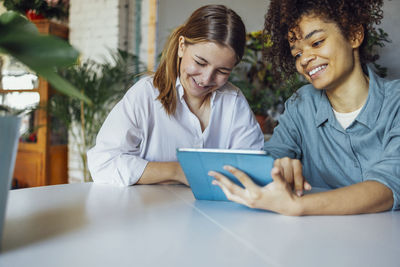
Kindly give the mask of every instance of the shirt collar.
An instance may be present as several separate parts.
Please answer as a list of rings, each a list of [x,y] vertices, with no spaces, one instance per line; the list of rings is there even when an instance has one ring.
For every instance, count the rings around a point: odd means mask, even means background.
[[[369,67],[367,67],[368,71],[369,81],[369,90],[367,100],[363,108],[360,113],[357,117],[356,120],[371,129],[374,125],[378,117],[380,110],[382,106],[384,96],[382,91],[383,85],[383,80]],[[326,95],[325,90],[322,90],[320,96],[319,105],[317,110],[316,119],[316,127],[318,127],[324,123],[329,120],[334,120],[334,115],[329,100]]]
[[[320,98],[315,119],[316,127],[318,127],[324,123],[329,119],[332,112],[331,107],[329,100],[326,95],[324,90],[322,91],[320,91]],[[318,90],[316,89],[314,88],[314,90]]]
[[[175,84],[177,92],[177,93],[178,98],[181,102],[185,100],[183,98],[184,94],[184,90],[182,85],[181,84],[179,76],[178,76],[176,80],[176,84]]]
[[[377,120],[384,101],[384,84],[383,86],[384,79],[380,78],[369,66],[368,68],[369,84],[369,88],[368,97],[363,109],[361,111],[356,120],[371,129],[373,128]]]

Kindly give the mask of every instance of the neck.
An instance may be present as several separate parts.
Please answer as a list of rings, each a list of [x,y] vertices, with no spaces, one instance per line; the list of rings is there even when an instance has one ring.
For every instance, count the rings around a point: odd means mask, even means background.
[[[194,98],[188,97],[185,93],[184,97],[185,101],[187,104],[191,112],[199,119],[201,127],[201,130],[204,131],[207,127],[209,122],[210,112],[210,102],[211,94],[208,94],[204,97],[200,99],[201,98]]]
[[[356,110],[363,106],[368,96],[369,82],[368,76],[363,73],[360,63],[357,63],[351,74],[347,79],[338,86],[332,89],[326,90],[326,93],[330,102],[332,106],[337,112],[344,113],[348,113]]]
[[[207,95],[201,98],[191,97],[186,94],[185,93],[183,97],[189,108],[192,112],[196,114],[196,112],[203,110],[206,108],[208,108],[210,103],[209,102],[211,94],[207,94]]]

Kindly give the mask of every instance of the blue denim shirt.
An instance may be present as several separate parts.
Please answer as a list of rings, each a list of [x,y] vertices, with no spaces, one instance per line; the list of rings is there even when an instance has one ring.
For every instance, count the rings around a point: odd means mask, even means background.
[[[368,68],[369,78],[369,91],[367,101],[355,120],[347,129],[343,129],[335,117],[332,108],[324,90],[317,90],[310,84],[303,86],[285,103],[285,111],[279,119],[279,124],[275,129],[271,139],[265,143],[264,149],[275,158],[287,157],[299,159],[303,165],[303,174],[312,186],[332,189],[346,186],[368,180],[378,181],[392,190],[394,199],[393,209],[400,209],[400,80],[388,81],[377,76],[372,70]]]

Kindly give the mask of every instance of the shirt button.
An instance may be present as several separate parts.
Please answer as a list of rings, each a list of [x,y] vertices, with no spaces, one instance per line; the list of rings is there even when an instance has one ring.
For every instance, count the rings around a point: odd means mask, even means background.
[[[203,141],[201,139],[197,139],[197,141],[196,139],[193,145],[194,148],[203,148]]]

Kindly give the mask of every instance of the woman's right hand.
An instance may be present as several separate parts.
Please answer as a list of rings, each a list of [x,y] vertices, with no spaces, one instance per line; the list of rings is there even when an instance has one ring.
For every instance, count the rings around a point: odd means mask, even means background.
[[[301,162],[297,159],[293,159],[286,157],[282,158],[274,160],[274,167],[278,168],[286,181],[292,188],[295,192],[298,197],[302,196],[305,190],[307,191],[311,190],[311,186],[306,180],[303,176],[302,171],[302,166]]]

